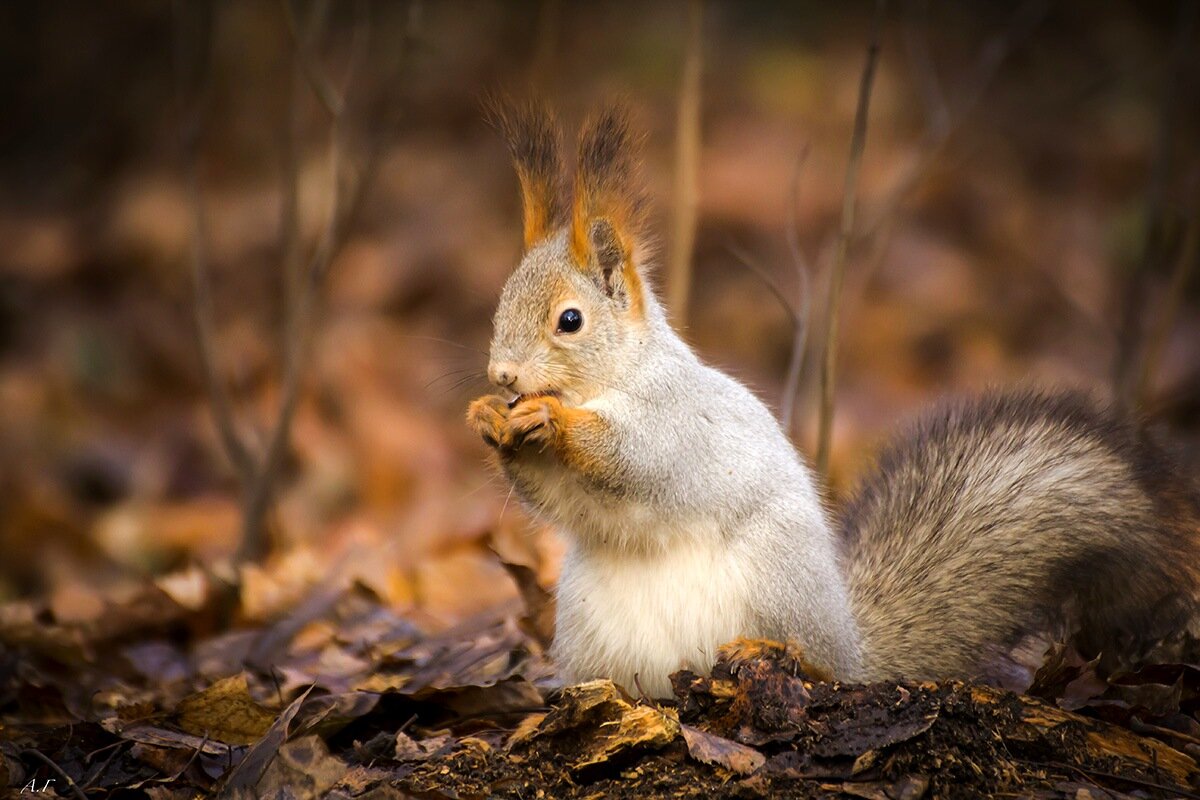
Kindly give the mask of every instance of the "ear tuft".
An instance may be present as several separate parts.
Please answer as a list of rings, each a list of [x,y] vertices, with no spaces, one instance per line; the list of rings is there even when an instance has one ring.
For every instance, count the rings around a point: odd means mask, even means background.
[[[566,212],[564,177],[561,153],[561,133],[554,115],[537,100],[529,100],[522,103],[494,95],[484,98],[485,118],[504,138],[509,148],[520,183],[523,207],[524,246],[527,250],[565,222]]]
[[[600,271],[604,290],[610,298],[615,295],[618,287],[624,283],[614,279],[614,273],[619,276],[626,257],[616,230],[607,218],[600,218],[592,221],[589,227],[590,250]]]
[[[587,267],[591,257],[592,221],[604,218],[611,233],[609,238],[627,262],[632,256],[634,245],[641,233],[644,214],[644,204],[636,155],[637,145],[631,132],[627,113],[618,105],[604,110],[582,128],[579,143],[579,156],[575,180],[571,235],[571,253],[580,266]]]

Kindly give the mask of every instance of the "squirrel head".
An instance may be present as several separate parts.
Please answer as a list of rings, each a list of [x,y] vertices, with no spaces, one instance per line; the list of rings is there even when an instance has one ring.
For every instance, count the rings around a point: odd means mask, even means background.
[[[551,115],[540,106],[532,105],[490,108],[492,121],[508,141],[520,183],[524,215],[524,256],[504,287],[495,317],[488,372],[491,382],[517,396],[551,392],[570,404],[583,403],[608,386],[619,385],[621,368],[635,358],[641,342],[649,297],[638,266],[645,253],[641,238],[643,203],[637,179],[637,162],[627,117],[620,108],[609,108],[592,118],[581,131],[573,191],[569,208],[564,190],[559,128]]]

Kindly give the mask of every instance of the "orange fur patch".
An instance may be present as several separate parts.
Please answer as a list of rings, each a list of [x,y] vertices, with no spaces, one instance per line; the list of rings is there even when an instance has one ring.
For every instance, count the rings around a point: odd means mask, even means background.
[[[729,665],[731,672],[736,673],[738,663],[753,661],[774,661],[785,665],[788,671],[819,681],[827,682],[832,680],[832,674],[827,670],[813,664],[807,660],[801,647],[793,642],[783,643],[775,640],[738,638],[721,646],[717,652],[717,660]]]
[[[467,415],[467,422],[469,427],[482,437],[489,446],[498,447],[505,444],[508,411],[506,402],[497,395],[489,395],[477,399],[469,405]]]
[[[615,233],[621,257],[622,274],[628,288],[634,313],[641,317],[642,286],[633,261],[634,251],[644,224],[644,203],[638,175],[638,164],[635,154],[636,146],[626,114],[620,108],[611,108],[602,112],[581,129],[571,219],[570,248],[573,259],[582,268],[588,268],[596,256],[590,237],[591,227],[596,220],[607,221]]]
[[[601,455],[603,450],[595,445],[605,434],[605,423],[594,411],[566,406],[555,395],[539,395],[523,399],[508,412],[501,438],[512,449],[538,445],[552,450],[566,467],[590,478],[601,479],[611,473],[612,465],[607,463]]]
[[[561,135],[556,120],[546,108],[534,102],[520,104],[493,98],[487,101],[485,109],[489,120],[502,134],[510,150],[521,187],[523,214],[524,244],[526,251],[565,222],[566,213],[563,166],[561,156]]]

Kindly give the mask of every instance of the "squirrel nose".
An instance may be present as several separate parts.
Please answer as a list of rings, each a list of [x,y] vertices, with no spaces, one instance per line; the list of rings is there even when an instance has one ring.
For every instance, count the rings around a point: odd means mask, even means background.
[[[517,378],[516,366],[510,362],[490,363],[488,369],[489,379],[493,384],[506,389],[516,382]]]

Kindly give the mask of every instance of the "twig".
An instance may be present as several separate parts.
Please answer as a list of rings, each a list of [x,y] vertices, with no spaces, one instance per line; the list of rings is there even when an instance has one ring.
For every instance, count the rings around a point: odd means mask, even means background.
[[[530,64],[530,82],[538,86],[544,94],[549,94],[556,75],[554,67],[559,47],[561,12],[561,0],[541,0],[538,7],[533,55]]]
[[[385,136],[393,130],[397,112],[390,102],[384,124],[376,125],[364,167],[353,181],[346,180],[342,137],[347,95],[335,93],[332,82],[313,54],[313,44],[324,27],[329,8],[328,0],[316,0],[302,25],[290,0],[281,0],[282,13],[292,41],[292,85],[283,146],[283,177],[280,230],[285,286],[282,381],[280,405],[260,456],[251,452],[237,429],[232,404],[216,365],[215,327],[206,244],[208,235],[198,178],[199,145],[203,106],[200,101],[181,129],[194,226],[191,253],[195,323],[202,367],[222,445],[239,471],[243,488],[242,538],[238,555],[241,560],[255,559],[265,554],[264,523],[282,466],[308,358],[317,293],[358,212],[375,169]],[[330,205],[326,224],[310,258],[302,258],[299,225],[299,158],[295,135],[298,127],[297,94],[305,83],[329,115],[329,147]],[[350,85],[369,36],[368,3],[360,0],[344,82]],[[419,5],[413,1],[399,50],[398,71],[410,49],[419,15]],[[181,108],[187,92],[183,75],[187,63],[181,25],[178,46]],[[207,70],[200,70],[202,87],[208,80]]]
[[[798,325],[798,313],[773,277],[743,249],[734,243],[728,242],[725,249],[764,283],[787,313],[793,326]]]
[[[676,326],[681,328],[686,325],[693,268],[692,264],[697,223],[698,179],[701,139],[700,129],[701,87],[703,64],[703,0],[691,0],[689,7],[689,21],[677,115],[671,249],[668,270],[668,305]]]
[[[1150,275],[1163,255],[1162,239],[1166,189],[1171,167],[1171,145],[1175,131],[1175,121],[1180,103],[1179,91],[1187,64],[1197,16],[1197,4],[1192,0],[1180,0],[1175,36],[1172,47],[1159,112],[1154,155],[1146,191],[1142,256],[1120,288],[1120,315],[1113,375],[1113,390],[1118,410],[1129,410],[1136,398],[1139,376],[1137,362],[1143,339],[1142,325],[1147,284]]]
[[[846,173],[841,225],[834,259],[831,269],[820,386],[820,411],[818,431],[817,470],[820,475],[827,474],[834,409],[834,395],[836,375],[836,347],[840,298],[850,239],[854,229],[858,177],[864,149],[870,98],[880,50],[881,30],[886,9],[886,0],[877,0],[871,37],[860,85],[849,159]]]
[[[1114,774],[1085,768],[1062,762],[1048,762],[1044,764],[1039,762],[1025,761],[1025,763],[1033,764],[1061,769],[1069,769],[1087,777],[1124,782],[1144,788],[1169,791],[1176,797],[1188,798],[1192,800],[1200,800],[1200,794],[1190,792],[1172,785],[1157,783],[1141,779]]]
[[[345,99],[337,93],[324,71],[318,64],[312,50],[316,31],[322,26],[312,25],[302,32],[293,7],[291,0],[280,0],[280,5],[299,65],[319,102],[332,119],[339,117],[344,109]],[[321,9],[320,17],[324,16],[325,9]],[[322,0],[322,5],[327,4]]]
[[[810,268],[800,245],[798,227],[800,174],[809,152],[808,144],[804,144],[798,156],[793,174],[790,195],[790,205],[786,230],[786,239],[798,280],[798,307],[793,313],[793,337],[791,357],[785,378],[780,417],[783,430],[790,436],[797,397],[807,357],[807,338],[811,301],[809,288],[810,282]]]
[[[346,98],[333,94],[332,83],[311,54],[310,43],[316,37],[313,30],[300,31],[290,0],[279,0],[293,43],[293,56],[301,73],[330,116],[329,148],[330,206],[325,230],[303,275],[293,274],[297,258],[299,232],[295,217],[298,201],[299,165],[294,157],[289,164],[288,187],[285,191],[285,235],[291,233],[292,241],[287,244],[285,257],[289,286],[285,315],[282,391],[279,408],[260,462],[245,488],[239,560],[255,560],[265,555],[266,547],[264,524],[288,442],[309,347],[316,290],[334,252],[334,238],[339,226],[342,200],[340,130]]]
[[[640,682],[640,676],[636,671],[633,677],[635,686],[639,694],[639,701],[657,710],[660,710],[658,704],[651,698],[648,695],[643,688]]]
[[[918,4],[921,17],[921,25],[916,25],[906,19],[902,26],[903,40],[908,58],[914,68],[920,93],[926,109],[927,123],[927,132],[936,136],[950,127],[951,116],[944,90],[931,55],[928,37],[929,0],[921,0]]]
[[[128,742],[122,741],[112,746],[112,751],[109,755],[83,784],[80,788],[81,791],[86,791],[88,787],[102,776]],[[88,760],[96,754],[89,754]]]
[[[859,283],[860,289],[868,284],[886,254],[895,225],[898,209],[922,182],[956,133],[980,102],[1004,61],[1018,43],[1024,40],[1042,22],[1049,10],[1050,0],[1027,0],[1014,13],[1008,25],[985,43],[958,90],[953,104],[945,95],[928,49],[927,31],[923,28],[918,32],[911,23],[906,26],[905,40],[927,109],[928,119],[919,152],[863,224],[863,238],[871,242],[871,252]]]
[[[175,49],[176,102],[180,121],[179,135],[187,189],[192,215],[193,232],[189,254],[193,297],[193,323],[205,386],[211,405],[215,424],[223,447],[238,473],[245,479],[253,471],[252,457],[237,429],[232,402],[217,366],[215,326],[207,252],[207,221],[200,195],[199,180],[199,147],[210,94],[210,71],[206,66],[211,50],[211,10],[205,5],[196,6],[200,11],[199,23],[189,27],[184,17],[186,5],[179,2],[174,10],[176,20]],[[195,40],[189,43],[187,34],[193,28],[196,32]]]
[[[231,398],[217,367],[215,323],[206,243],[208,238],[207,223],[200,194],[196,153],[187,158],[187,185],[192,214],[193,231],[190,254],[191,274],[193,293],[193,321],[203,375],[212,407],[214,420],[225,451],[243,480],[249,480],[255,469],[253,459],[237,429]]]
[[[168,784],[173,783],[179,779],[191,766],[203,751],[203,748],[209,743],[209,735],[207,730],[200,743],[193,751],[186,762],[176,773],[164,782]]]
[[[1172,272],[1163,307],[1156,318],[1156,323],[1148,337],[1135,399],[1137,408],[1143,408],[1151,392],[1153,379],[1165,350],[1168,339],[1183,302],[1186,288],[1200,258],[1200,191],[1195,191],[1193,202],[1192,214]]]
[[[22,756],[32,756],[41,761],[64,780],[72,791],[77,800],[87,800],[86,796],[71,777],[63,771],[61,767],[48,757],[36,749],[28,748],[20,751]]]

